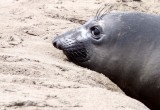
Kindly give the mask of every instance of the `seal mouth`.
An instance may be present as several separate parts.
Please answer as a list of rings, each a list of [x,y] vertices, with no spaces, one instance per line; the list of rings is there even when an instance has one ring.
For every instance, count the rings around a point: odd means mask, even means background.
[[[64,54],[68,57],[68,59],[76,63],[77,61],[77,63],[80,62],[84,62],[90,59],[89,58],[88,55],[89,57],[88,53],[89,54],[87,49],[82,45],[76,45],[78,46],[74,46],[66,48],[63,50]]]

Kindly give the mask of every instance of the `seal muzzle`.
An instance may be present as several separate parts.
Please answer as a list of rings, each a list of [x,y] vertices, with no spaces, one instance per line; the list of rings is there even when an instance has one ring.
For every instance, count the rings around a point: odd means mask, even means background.
[[[58,37],[60,38],[55,38],[53,41],[53,46],[63,51],[64,53],[68,58],[70,60],[76,63],[80,62],[84,62],[88,60],[88,51],[84,45],[84,43],[80,42],[79,42],[75,39],[73,39],[69,38],[65,39],[62,37]]]

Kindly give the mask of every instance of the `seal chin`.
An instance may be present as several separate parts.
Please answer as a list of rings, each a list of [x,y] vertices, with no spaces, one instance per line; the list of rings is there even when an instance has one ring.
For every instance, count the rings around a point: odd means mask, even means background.
[[[64,54],[68,57],[69,60],[76,63],[80,63],[85,62],[89,60],[89,53],[87,49],[82,45],[78,45],[80,46],[75,46],[63,49]]]

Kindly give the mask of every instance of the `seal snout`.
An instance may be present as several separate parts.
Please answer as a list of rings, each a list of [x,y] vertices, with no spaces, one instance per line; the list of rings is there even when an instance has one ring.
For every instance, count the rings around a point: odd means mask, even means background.
[[[58,49],[62,50],[62,44],[60,39],[56,38],[52,41],[53,46]]]

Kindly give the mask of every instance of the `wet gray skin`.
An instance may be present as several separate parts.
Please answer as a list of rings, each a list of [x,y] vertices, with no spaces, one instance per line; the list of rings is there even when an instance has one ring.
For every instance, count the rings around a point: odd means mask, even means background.
[[[53,41],[53,45],[57,48],[63,51],[70,61],[82,66],[101,73],[110,78],[114,82],[128,95],[141,101],[145,104],[152,109],[160,109],[160,16],[156,15],[151,15],[142,13],[130,12],[116,12],[114,13],[106,14],[98,18],[94,18],[90,20],[86,23],[80,27],[67,32],[57,37]]]

